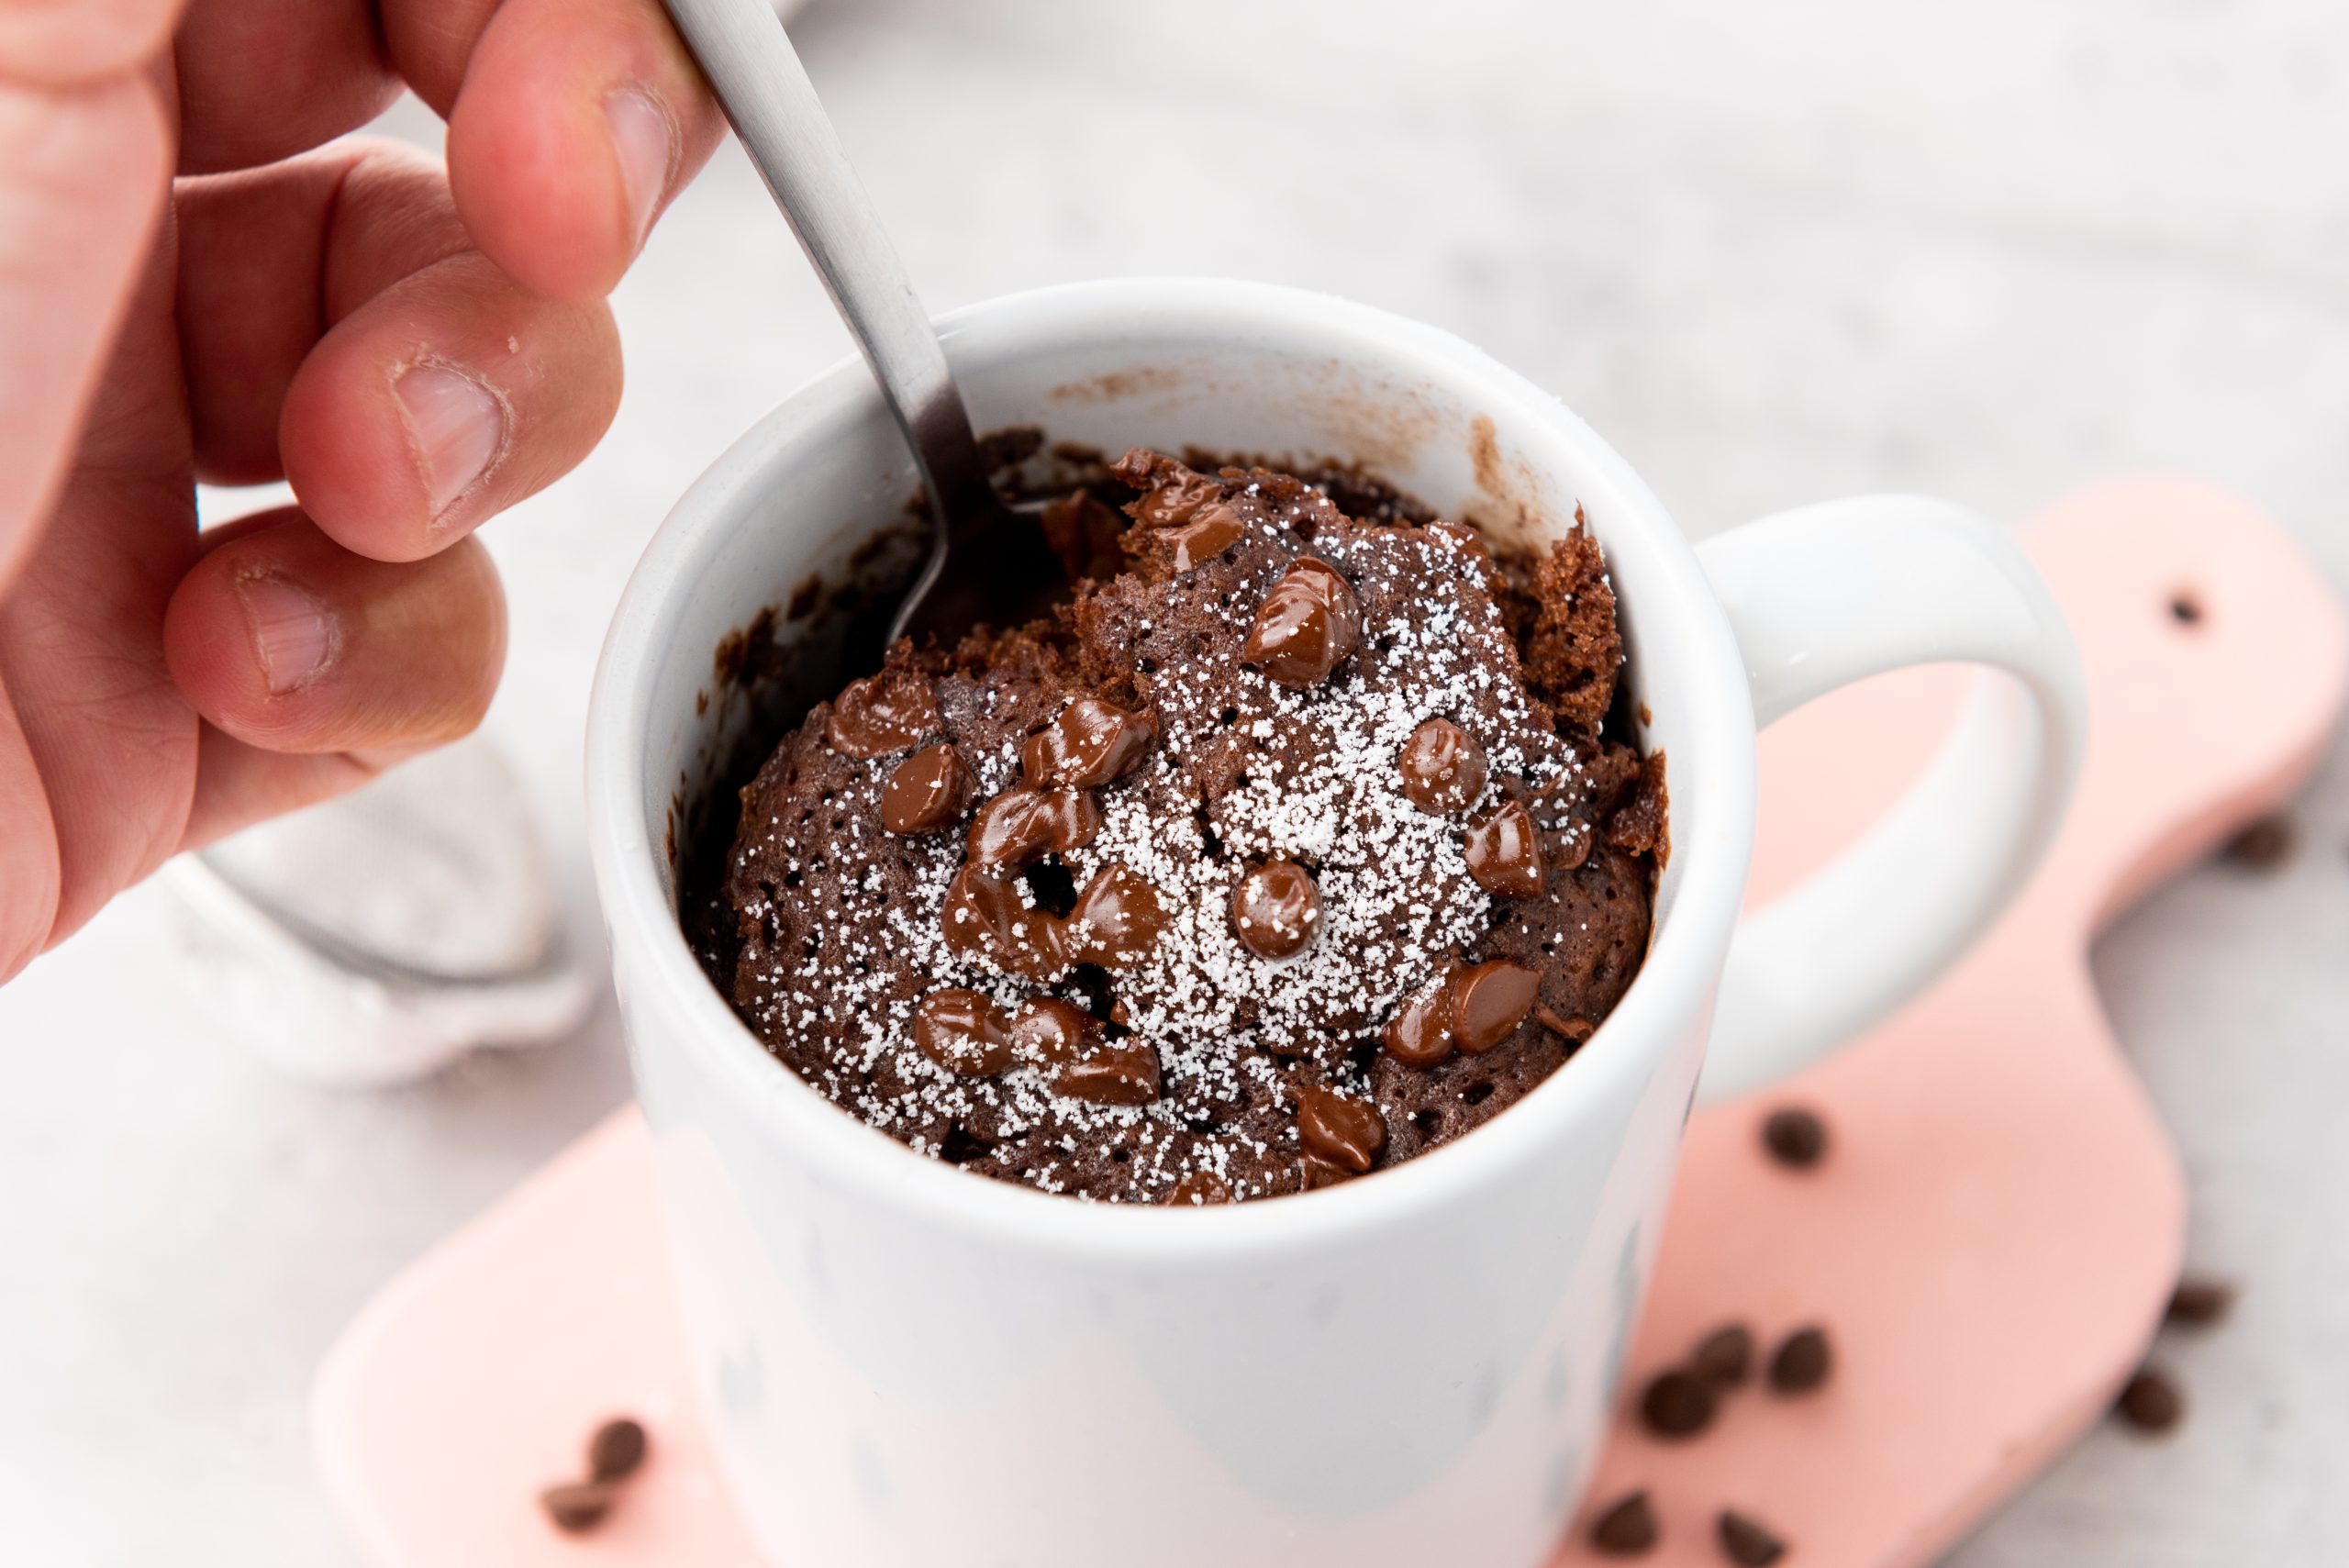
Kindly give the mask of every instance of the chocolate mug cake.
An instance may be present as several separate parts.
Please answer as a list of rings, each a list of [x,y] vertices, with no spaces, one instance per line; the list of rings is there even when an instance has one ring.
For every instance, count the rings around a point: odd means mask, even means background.
[[[787,1067],[870,1126],[975,1173],[1101,1201],[1205,1204],[1277,1195],[1352,1179],[1453,1140],[1501,1113],[1566,1061],[1620,1000],[1645,954],[1655,874],[1667,851],[1662,757],[1641,759],[1613,709],[1623,644],[1599,547],[1581,526],[1538,555],[1502,555],[1462,525],[1345,513],[1328,489],[1261,467],[1205,471],[1138,449],[1110,471],[1138,496],[1118,514],[1081,492],[1046,521],[1077,580],[1074,604],[1030,625],[976,631],[954,650],[898,647],[790,732],[746,789],[721,892],[735,940],[704,952],[740,1018]]]

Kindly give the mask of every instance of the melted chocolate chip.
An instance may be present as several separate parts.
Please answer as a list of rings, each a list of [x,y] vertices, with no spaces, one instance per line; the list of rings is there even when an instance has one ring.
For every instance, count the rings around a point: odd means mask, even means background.
[[[1063,1065],[1055,1074],[1054,1088],[1064,1095],[1096,1104],[1138,1106],[1155,1102],[1160,1093],[1160,1063],[1154,1048],[1136,1043],[1105,1045],[1087,1057]]]
[[[1542,846],[1545,858],[1552,870],[1572,871],[1579,868],[1587,862],[1597,838],[1596,833],[1586,828],[1575,828],[1565,830],[1546,832],[1543,836]]]
[[[1730,1561],[1742,1568],[1768,1568],[1786,1555],[1787,1547],[1773,1532],[1751,1518],[1733,1510],[1723,1510],[1718,1518],[1717,1533],[1721,1549]]]
[[[1010,1048],[1019,1060],[1039,1066],[1061,1066],[1079,1058],[1097,1041],[1101,1031],[1098,1021],[1075,1005],[1056,997],[1035,997],[1023,1002],[1010,1022],[1008,1033]]]
[[[832,750],[853,759],[867,760],[914,746],[938,728],[941,720],[929,680],[916,673],[891,669],[851,683],[836,699],[827,724],[826,740]]]
[[[1011,884],[976,866],[964,865],[950,884],[940,917],[946,945],[958,957],[985,962],[1008,974],[1037,980],[1054,978],[1068,966],[1060,923],[1041,910],[1024,907]]]
[[[1187,473],[1182,478],[1151,490],[1132,505],[1132,513],[1138,522],[1148,528],[1171,528],[1183,523],[1219,494],[1219,487],[1212,478]]]
[[[1501,961],[1475,965],[1453,977],[1449,987],[1451,1032],[1460,1050],[1476,1055],[1491,1050],[1508,1039],[1533,1007],[1541,978],[1535,972]]]
[[[883,790],[882,822],[889,832],[904,835],[926,833],[946,828],[959,821],[968,806],[975,779],[952,744],[940,743],[914,752],[896,766]]]
[[[1269,960],[1286,959],[1305,951],[1319,933],[1322,911],[1318,885],[1309,873],[1291,861],[1276,860],[1251,868],[1235,889],[1229,909],[1236,938],[1253,953]]]
[[[1543,1028],[1575,1044],[1586,1042],[1596,1031],[1593,1024],[1586,1020],[1567,1018],[1543,1003],[1534,1009],[1535,1018]]]
[[[1375,1106],[1341,1095],[1320,1085],[1308,1084],[1298,1086],[1297,1123],[1300,1139],[1308,1152],[1340,1164],[1356,1173],[1367,1173],[1386,1143],[1386,1121]]]
[[[1234,1201],[1234,1195],[1228,1183],[1212,1172],[1194,1169],[1177,1182],[1165,1201],[1170,1206],[1206,1206],[1228,1204]]]
[[[1451,1058],[1455,1048],[1452,1032],[1449,986],[1443,979],[1439,979],[1405,1002],[1382,1031],[1382,1043],[1387,1053],[1408,1067],[1431,1068]]]
[[[1448,815],[1466,808],[1483,794],[1487,779],[1487,762],[1482,745],[1446,717],[1432,717],[1420,723],[1403,745],[1398,760],[1404,795],[1419,809],[1432,815]]]
[[[1173,562],[1175,572],[1186,572],[1224,551],[1245,536],[1245,526],[1230,506],[1219,503],[1202,509],[1186,525],[1169,530],[1167,536],[1173,547]]]
[[[1342,1163],[1308,1151],[1300,1159],[1300,1173],[1305,1190],[1316,1190],[1353,1179],[1356,1173]]]
[[[1093,963],[1110,970],[1127,969],[1149,958],[1164,927],[1166,917],[1156,889],[1144,878],[1123,864],[1112,863],[1097,872],[1082,891],[1065,923],[1066,951],[1072,963]]]
[[[1015,786],[985,803],[974,818],[969,832],[969,852],[972,862],[989,869],[1022,867],[1048,852],[1063,853],[1090,842],[1101,826],[1100,809],[1089,793],[1064,785],[1043,789]]]
[[[1033,789],[1056,784],[1084,789],[1098,788],[1128,774],[1140,765],[1157,738],[1156,722],[1151,714],[1127,711],[1097,697],[1085,696],[1074,701],[1050,724],[1028,737],[1021,751],[1023,782]]]
[[[918,1049],[934,1063],[960,1076],[985,1077],[998,1075],[1015,1064],[1008,1019],[1001,1007],[985,994],[970,989],[950,988],[930,993],[916,1006],[911,1033]]]
[[[1521,802],[1508,801],[1494,809],[1465,831],[1464,850],[1470,874],[1486,890],[1508,898],[1528,898],[1542,893],[1545,885],[1547,870],[1540,828],[1530,810]]]
[[[1362,627],[1361,606],[1352,588],[1337,570],[1313,557],[1300,557],[1265,595],[1243,649],[1242,662],[1262,669],[1270,679],[1292,688],[1309,688],[1325,681],[1359,642]]]

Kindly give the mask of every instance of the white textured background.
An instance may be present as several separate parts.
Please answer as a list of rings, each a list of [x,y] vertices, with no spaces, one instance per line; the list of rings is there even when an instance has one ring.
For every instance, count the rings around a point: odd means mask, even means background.
[[[2236,486],[2289,524],[2349,594],[2349,10],[2327,0],[1646,0],[1629,6],[1527,0],[820,0],[796,29],[815,75],[933,308],[1052,280],[1157,271],[1240,273],[1330,289],[1452,327],[1564,395],[1626,452],[1695,533],[1798,500],[1884,486],[1940,491],[2014,520],[2071,487],[2120,469],[2185,468]],[[312,1364],[385,1276],[508,1186],[627,1093],[608,1009],[579,1039],[537,1055],[478,1061],[417,1090],[355,1096],[290,1086],[198,1022],[157,972],[158,906],[135,895],[0,997],[0,1563],[335,1567],[352,1559],[310,1475],[302,1412]],[[2206,867],[2127,917],[2096,962],[2119,1028],[2185,1146],[2196,1196],[2194,1257],[2248,1286],[2234,1323],[2172,1351],[2196,1407],[2188,1429],[2162,1444],[2099,1431],[1954,1556],[1961,1567],[2337,1563],[2349,1519],[2349,759],[2338,746],[2301,811],[2302,852],[2273,875]],[[584,921],[575,758],[591,655],[628,567],[674,495],[751,417],[847,346],[785,232],[730,152],[674,212],[618,301],[632,380],[615,435],[578,475],[493,528],[515,606],[514,657],[493,728],[523,760]],[[2223,716],[2180,716],[2180,745],[2225,745]]]

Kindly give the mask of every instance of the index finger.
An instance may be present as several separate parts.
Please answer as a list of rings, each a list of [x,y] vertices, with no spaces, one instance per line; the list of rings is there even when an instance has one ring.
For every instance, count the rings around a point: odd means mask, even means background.
[[[482,250],[526,288],[557,299],[583,300],[608,294],[633,259],[658,212],[710,154],[725,128],[707,88],[656,0],[383,0],[384,40],[401,75],[450,120],[447,154],[451,187],[462,217]]]
[[[83,85],[125,74],[160,52],[184,0],[11,0],[0,5],[0,78],[24,84],[57,87]]]

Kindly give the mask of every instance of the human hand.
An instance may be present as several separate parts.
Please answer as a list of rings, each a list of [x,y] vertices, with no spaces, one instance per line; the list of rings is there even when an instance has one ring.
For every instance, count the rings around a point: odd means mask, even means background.
[[[0,0],[0,982],[175,852],[358,784],[389,762],[470,731],[487,706],[504,658],[504,601],[474,527],[573,467],[608,426],[621,385],[617,334],[601,299],[632,260],[655,215],[715,147],[722,123],[654,0]],[[382,110],[406,84],[448,119],[447,171],[409,149],[338,138]],[[193,485],[290,480],[298,503],[197,535]]]

